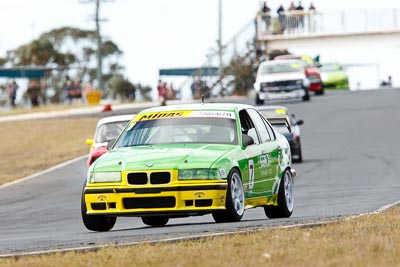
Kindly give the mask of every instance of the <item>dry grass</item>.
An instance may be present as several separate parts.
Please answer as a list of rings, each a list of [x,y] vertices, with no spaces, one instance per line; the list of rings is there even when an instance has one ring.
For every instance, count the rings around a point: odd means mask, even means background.
[[[58,266],[96,266],[100,267],[127,266],[175,266],[216,266],[220,267],[243,266],[295,266],[299,267],[322,266],[400,266],[400,208],[395,208],[382,214],[366,216],[355,219],[313,228],[300,228],[269,230],[265,230],[254,233],[174,243],[150,245],[139,245],[131,247],[115,248],[108,248],[95,252],[80,253],[76,252],[39,256],[21,257],[17,259],[0,259],[0,266],[55,266],[54,262]]]
[[[15,180],[48,168],[62,162],[87,154],[89,149],[85,142],[86,138],[92,138],[95,130],[96,124],[99,118],[78,118],[76,119],[60,119],[38,120],[25,121],[5,122],[0,123],[0,149],[2,152],[0,159],[0,184]]]
[[[70,105],[50,104],[33,108],[25,108],[19,107],[10,109],[6,111],[0,111],[0,117],[5,116],[15,115],[31,113],[43,112],[56,111],[60,111],[77,108],[86,107],[86,105],[79,103],[74,103]]]

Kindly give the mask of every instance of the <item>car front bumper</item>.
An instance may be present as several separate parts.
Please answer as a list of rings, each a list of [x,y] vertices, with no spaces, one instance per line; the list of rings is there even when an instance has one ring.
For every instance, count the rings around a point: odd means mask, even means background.
[[[289,99],[293,99],[302,98],[306,93],[304,89],[297,89],[299,90],[294,90],[286,92],[287,91],[275,92],[258,92],[258,95],[259,99],[264,100],[272,100]]]
[[[102,187],[86,186],[84,190],[84,196],[87,210],[87,214],[95,215],[128,216],[161,215],[176,216],[204,214],[217,210],[225,209],[227,185],[226,181],[224,182],[219,182],[185,185],[178,185],[151,187]]]

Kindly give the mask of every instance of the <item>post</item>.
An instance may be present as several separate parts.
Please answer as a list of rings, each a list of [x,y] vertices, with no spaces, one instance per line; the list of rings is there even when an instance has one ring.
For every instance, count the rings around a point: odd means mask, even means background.
[[[218,45],[218,49],[219,65],[219,76],[221,91],[223,90],[223,84],[222,80],[223,76],[223,54],[222,35],[222,0],[218,0],[218,42],[217,40]]]
[[[97,75],[98,85],[98,89],[103,90],[104,88],[103,89],[102,69],[102,58],[101,47],[102,41],[100,33],[100,17],[99,19],[100,1],[102,0],[96,0],[95,20],[96,24],[96,29],[97,45],[97,49],[96,53],[97,57]]]

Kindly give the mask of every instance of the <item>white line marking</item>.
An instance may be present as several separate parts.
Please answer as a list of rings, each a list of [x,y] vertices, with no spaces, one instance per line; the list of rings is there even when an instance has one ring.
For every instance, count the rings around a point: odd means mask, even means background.
[[[86,155],[80,157],[61,163],[43,171],[36,173],[35,173],[24,178],[19,179],[17,180],[6,183],[0,186],[0,190],[6,187],[30,180],[38,177],[49,172],[59,169],[84,158],[88,156]]]

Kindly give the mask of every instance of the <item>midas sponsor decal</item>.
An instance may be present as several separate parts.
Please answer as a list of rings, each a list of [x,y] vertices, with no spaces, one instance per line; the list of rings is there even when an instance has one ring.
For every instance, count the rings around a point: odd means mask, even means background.
[[[218,118],[224,118],[235,119],[235,115],[234,112],[224,111],[195,111],[187,110],[185,111],[177,111],[155,112],[151,112],[137,115],[132,121],[132,123],[150,120],[164,119],[177,118],[182,118],[186,117],[199,118],[211,117]]]
[[[160,119],[175,118],[186,117],[193,111],[168,111],[166,112],[151,112],[137,115],[133,120],[133,122],[139,122],[143,121]]]

